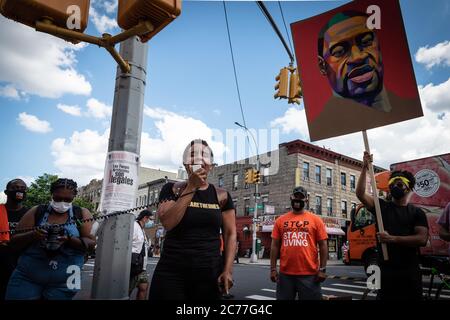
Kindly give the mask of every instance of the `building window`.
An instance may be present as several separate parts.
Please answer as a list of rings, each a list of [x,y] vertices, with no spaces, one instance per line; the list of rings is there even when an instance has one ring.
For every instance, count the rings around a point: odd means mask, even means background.
[[[245,183],[244,186],[245,189],[249,189],[249,184],[247,183]]]
[[[136,207],[138,207],[138,198],[136,198]]]
[[[351,191],[355,191],[356,181],[355,175],[350,175],[350,185]]]
[[[346,188],[346,173],[342,172],[341,173],[341,186],[342,190],[345,190]]]
[[[237,212],[238,199],[232,199],[235,210]]]
[[[303,165],[303,180],[305,181],[309,181],[309,164],[308,162],[304,162]]]
[[[322,166],[316,165],[315,170],[315,175],[316,183],[321,184],[321,167]]]
[[[333,199],[331,198],[327,198],[327,215],[329,216],[333,216]]]
[[[233,174],[233,190],[237,190],[238,188],[238,176],[239,178],[238,174]]]
[[[224,185],[224,178],[223,176],[219,176],[218,179],[218,185],[219,187],[223,187]]]
[[[316,213],[320,215],[322,214],[322,197],[320,196],[316,196]]]
[[[347,216],[347,201],[343,200],[341,202],[341,209],[342,217],[346,218]]]
[[[332,169],[327,168],[326,171],[326,180],[327,186],[332,186]]]
[[[144,195],[143,200],[143,205],[147,205],[147,197],[148,196]]]

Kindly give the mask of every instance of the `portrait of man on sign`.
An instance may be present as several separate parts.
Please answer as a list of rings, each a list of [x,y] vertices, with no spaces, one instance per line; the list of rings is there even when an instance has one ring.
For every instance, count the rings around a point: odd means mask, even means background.
[[[351,99],[379,111],[390,112],[392,108],[389,102],[383,83],[383,65],[380,44],[375,31],[368,28],[366,22],[368,17],[365,13],[354,11],[345,11],[337,14],[330,19],[320,31],[318,39],[318,65],[321,74],[327,77],[334,96]]]
[[[291,24],[293,38],[309,132],[311,142],[374,128],[419,117],[423,114],[400,8],[398,0],[357,0],[318,15]]]

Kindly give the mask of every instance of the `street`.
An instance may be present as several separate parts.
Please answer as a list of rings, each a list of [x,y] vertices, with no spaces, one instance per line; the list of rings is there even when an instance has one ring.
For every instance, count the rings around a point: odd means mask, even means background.
[[[253,265],[245,263],[236,264],[235,262],[233,276],[235,281],[235,285],[231,291],[234,300],[275,300],[276,296],[276,284],[270,281],[269,276],[269,266],[259,264]],[[349,297],[353,300],[362,300],[366,287],[365,281],[361,279],[346,280],[336,279],[327,279],[322,285],[322,293],[326,296]],[[327,274],[341,277],[366,278],[362,266],[331,265],[327,267]],[[76,295],[75,300],[90,299],[90,294],[94,265],[94,260],[89,260],[85,265],[82,272],[81,291]],[[147,267],[150,280],[157,263],[158,258],[150,258]],[[439,298],[446,300],[450,300],[450,290],[444,289]],[[366,300],[375,300],[376,293],[368,293]],[[424,276],[424,292],[426,292],[428,285],[428,278]],[[433,295],[436,290],[436,282],[433,291]]]

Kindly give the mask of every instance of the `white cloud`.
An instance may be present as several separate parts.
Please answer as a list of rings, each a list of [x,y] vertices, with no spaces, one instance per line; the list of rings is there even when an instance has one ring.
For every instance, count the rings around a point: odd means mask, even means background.
[[[75,131],[69,139],[61,138],[54,139],[51,145],[51,152],[54,159],[54,166],[59,170],[58,175],[74,179],[80,186],[88,183],[91,179],[95,178],[99,179],[103,178],[103,173],[108,144],[109,130],[100,135],[97,131],[85,130],[81,132]]]
[[[270,125],[273,129],[274,127],[280,128],[283,134],[288,134],[294,132],[300,134],[300,139],[304,140],[308,139],[309,141],[309,136],[307,123],[306,119],[305,110],[294,107],[290,107],[285,113],[282,117],[277,118],[271,121]]]
[[[90,17],[96,28],[101,34],[109,32],[119,27],[118,26],[115,18],[111,18],[98,12],[93,6],[91,6],[90,11]],[[110,7],[107,7],[107,11],[108,9]]]
[[[24,112],[20,113],[17,120],[21,123],[20,124],[30,131],[40,133],[46,133],[51,131],[52,129],[49,122],[42,120],[38,119],[36,116],[28,114]]]
[[[114,13],[118,6],[118,0],[113,0],[111,1],[104,1],[103,5],[107,13]]]
[[[70,115],[75,116],[81,116],[81,111],[80,107],[76,105],[74,106],[66,105],[62,104],[58,104],[57,107],[60,110]]]
[[[88,110],[86,114],[86,116],[88,116],[101,119],[104,118],[110,117],[112,113],[112,106],[107,105],[94,98],[90,98],[87,102],[87,106]]]
[[[81,49],[84,45],[73,45],[65,41],[50,35],[38,32],[31,28],[0,16],[0,51],[2,55],[0,62],[0,82],[6,82],[8,86],[19,91],[49,98],[58,98],[65,94],[90,95],[91,91],[91,84],[75,68],[76,63],[75,52]],[[14,92],[9,89],[9,93]]]
[[[214,131],[201,121],[158,108],[145,107],[144,114],[154,120],[157,131],[154,137],[144,131],[141,136],[141,166],[176,171],[182,163],[182,154],[187,144],[195,138],[202,138],[210,144],[218,161],[225,148],[222,142],[213,142]],[[109,129],[102,134],[96,131],[86,130],[81,132],[75,131],[69,139],[59,138],[52,141],[51,150],[54,161],[54,165],[59,171],[58,175],[73,178],[80,185],[84,185],[94,178],[102,178],[103,176],[109,136]]]
[[[426,101],[434,101],[432,96],[427,96],[428,92],[421,95],[424,114],[422,117],[374,129],[368,130],[368,135],[371,151],[374,155],[374,163],[388,169],[390,164],[403,161],[440,154],[447,153],[450,142],[450,114],[440,115],[441,119],[438,118],[438,114],[434,112],[430,108]],[[359,132],[343,136],[322,140],[314,143],[317,145],[330,148],[334,151],[361,160],[364,148],[362,133]],[[280,127],[285,134],[298,134],[300,139],[309,140],[309,135],[306,124],[306,117],[304,109],[300,110],[295,110],[295,108],[291,108],[286,111],[285,115],[272,121],[271,127]]]
[[[10,85],[8,85],[6,86],[0,87],[0,96],[1,96],[18,100],[20,99],[20,95],[17,89]]]
[[[143,133],[141,139],[141,157],[143,164],[147,166],[169,170],[176,170],[182,163],[182,155],[185,148],[190,141],[197,138],[201,138],[209,143],[216,157],[214,161],[220,163],[225,150],[225,146],[222,142],[212,141],[216,136],[217,132],[209,127],[203,122],[194,118],[181,115],[159,108],[151,108],[147,106],[143,109],[145,115],[155,120],[155,125],[158,131],[157,137],[152,137],[147,133]]]
[[[437,85],[430,83],[425,86],[419,86],[419,92],[421,97],[421,101],[426,104],[429,109],[436,112],[450,111],[450,77],[447,81]]]
[[[429,69],[433,67],[433,66],[444,65],[450,66],[450,41],[444,41],[430,48],[428,45],[424,47],[419,48],[415,55],[415,60],[419,63],[425,64],[426,68]]]

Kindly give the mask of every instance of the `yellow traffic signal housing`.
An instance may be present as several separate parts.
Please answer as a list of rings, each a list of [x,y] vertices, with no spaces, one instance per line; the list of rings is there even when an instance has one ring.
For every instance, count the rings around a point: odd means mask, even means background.
[[[247,169],[245,173],[245,183],[249,184],[253,184],[254,178],[254,173],[253,169]]]
[[[6,17],[15,21],[25,24],[34,28],[36,26],[36,22],[45,19],[50,20],[55,25],[59,27],[79,32],[84,32],[88,24],[88,20],[90,0],[0,0],[0,13]]]
[[[261,182],[261,178],[260,171],[255,170],[254,173],[253,179],[254,183],[258,184],[259,183]]]
[[[146,42],[149,40],[177,17],[181,14],[181,0],[119,0],[117,21],[121,28],[127,30],[137,25],[142,21],[150,21],[154,28],[153,31],[140,36],[142,42]]]
[[[289,97],[288,103],[293,103],[300,104],[300,98],[302,97],[302,93],[299,76],[297,72],[295,71],[290,74]]]
[[[288,96],[288,82],[289,72],[288,68],[282,68],[279,74],[275,79],[277,82],[276,86],[275,84],[275,89],[278,90],[275,94],[274,96],[275,100],[277,98],[287,98]]]

